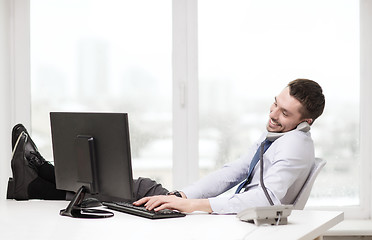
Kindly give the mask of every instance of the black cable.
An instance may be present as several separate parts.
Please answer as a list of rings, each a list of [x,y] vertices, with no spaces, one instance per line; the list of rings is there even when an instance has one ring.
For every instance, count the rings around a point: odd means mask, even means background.
[[[274,205],[274,204],[264,184],[263,177],[263,162],[264,146],[265,142],[264,140],[261,144],[260,155],[260,180],[261,186],[265,194],[268,201],[269,201],[270,205]]]

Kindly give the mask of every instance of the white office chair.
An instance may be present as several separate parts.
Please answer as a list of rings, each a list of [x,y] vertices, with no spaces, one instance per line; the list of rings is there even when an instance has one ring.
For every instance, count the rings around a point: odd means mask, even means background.
[[[298,210],[302,210],[305,206],[308,199],[310,195],[311,190],[315,180],[321,170],[325,165],[327,161],[320,158],[315,158],[315,163],[310,172],[309,175],[300,191],[297,196],[293,204],[294,205],[294,209]]]

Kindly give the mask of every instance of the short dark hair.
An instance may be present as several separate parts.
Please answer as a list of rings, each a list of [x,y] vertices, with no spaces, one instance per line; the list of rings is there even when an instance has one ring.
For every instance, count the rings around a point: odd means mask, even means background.
[[[297,79],[292,81],[288,84],[289,90],[289,94],[294,97],[299,101],[300,101],[303,107],[300,111],[303,118],[312,118],[314,122],[323,112],[325,105],[325,98],[321,86],[316,82],[312,80],[306,79]]]

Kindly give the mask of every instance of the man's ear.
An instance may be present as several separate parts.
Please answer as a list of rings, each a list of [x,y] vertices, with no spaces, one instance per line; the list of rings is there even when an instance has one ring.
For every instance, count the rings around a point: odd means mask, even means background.
[[[304,119],[304,121],[306,121],[310,126],[313,122],[313,119],[309,118],[308,119]]]

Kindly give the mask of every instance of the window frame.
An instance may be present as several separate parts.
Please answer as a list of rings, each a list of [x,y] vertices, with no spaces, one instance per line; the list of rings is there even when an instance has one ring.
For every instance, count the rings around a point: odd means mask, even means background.
[[[198,179],[198,66],[197,25],[197,0],[172,0],[173,24],[173,67],[173,127],[174,131],[173,168],[174,187],[178,188],[186,185]],[[370,162],[372,155],[372,128],[369,122],[372,117],[372,110],[369,105],[372,100],[372,70],[371,66],[372,58],[372,49],[369,44],[372,40],[372,2],[368,0],[360,0],[360,136],[360,162],[359,167],[361,175],[359,180],[360,188],[360,205],[351,207],[346,206],[324,207],[313,207],[312,209],[340,210],[345,212],[345,218],[371,219],[372,200],[371,195],[372,166]],[[31,99],[30,66],[30,0],[10,0],[10,81],[11,125],[21,122],[27,127],[31,127]]]
[[[172,58],[173,64],[173,142],[173,184],[175,188],[180,188],[192,183],[198,179],[198,152],[198,120],[199,116],[198,111],[198,79],[197,30],[197,0],[173,0],[172,5],[172,17],[173,54]]]

